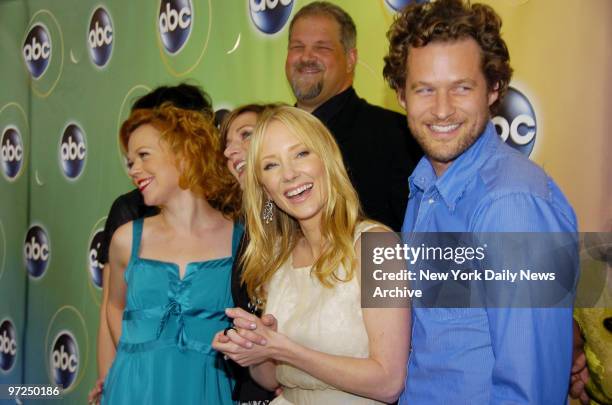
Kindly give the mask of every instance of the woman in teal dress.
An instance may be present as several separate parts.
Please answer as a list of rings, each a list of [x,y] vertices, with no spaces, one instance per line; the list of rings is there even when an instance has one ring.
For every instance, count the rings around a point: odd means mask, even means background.
[[[233,306],[230,283],[232,261],[243,229],[235,220],[239,207],[239,189],[226,167],[212,118],[199,113],[164,105],[158,109],[133,111],[121,128],[120,141],[128,159],[130,177],[140,190],[147,205],[155,205],[161,209],[158,215],[130,222],[120,227],[113,235],[109,252],[111,268],[107,314],[111,334],[117,345],[117,354],[104,384],[102,404],[231,404],[232,382],[223,359],[210,346],[214,333],[230,325],[224,309]]]

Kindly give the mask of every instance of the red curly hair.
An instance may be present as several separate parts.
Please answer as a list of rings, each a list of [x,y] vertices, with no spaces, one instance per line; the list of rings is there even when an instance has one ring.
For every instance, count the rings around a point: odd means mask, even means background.
[[[183,189],[189,189],[195,194],[206,199],[212,207],[220,211],[229,218],[236,219],[239,215],[241,203],[241,194],[239,186],[225,165],[225,159],[222,153],[220,138],[211,117],[195,111],[178,108],[169,103],[164,103],[160,107],[152,109],[135,109],[121,127],[119,137],[122,148],[126,154],[130,135],[141,125],[149,124],[158,130],[162,139],[176,156],[176,161],[182,163],[182,168],[179,179],[179,186]]]

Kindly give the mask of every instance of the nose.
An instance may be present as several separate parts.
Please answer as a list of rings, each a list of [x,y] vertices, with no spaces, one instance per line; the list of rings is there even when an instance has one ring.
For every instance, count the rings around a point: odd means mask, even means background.
[[[436,93],[435,105],[434,103],[432,114],[439,120],[445,120],[454,114],[455,110],[451,97],[446,93],[448,92],[440,91]]]
[[[128,171],[128,175],[133,179],[140,173],[141,169],[140,162],[139,164],[138,159],[136,159],[129,168]]]
[[[282,165],[282,173],[283,181],[288,182],[292,181],[293,180],[298,177],[298,173],[291,162],[287,162]]]
[[[305,47],[301,52],[300,57],[300,61],[303,62],[311,62],[315,60],[316,60],[316,58],[313,51],[311,47]]]
[[[238,148],[236,144],[233,142],[228,142],[226,145],[226,146],[223,153],[226,158],[229,159],[230,159],[232,155],[236,154],[238,152]]]

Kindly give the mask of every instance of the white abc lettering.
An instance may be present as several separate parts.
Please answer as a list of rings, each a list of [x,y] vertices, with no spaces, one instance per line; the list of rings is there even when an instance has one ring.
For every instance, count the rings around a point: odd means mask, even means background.
[[[49,248],[46,243],[41,245],[37,242],[34,236],[32,236],[31,241],[26,243],[25,248],[25,254],[27,259],[32,260],[47,260],[49,256]]]
[[[100,27],[98,21],[96,21],[95,26],[89,33],[88,39],[91,48],[95,48],[111,44],[113,38],[112,35],[112,28],[109,24],[103,28]]]
[[[0,337],[0,353],[9,354],[13,356],[16,354],[17,346],[15,339],[9,338],[6,331],[3,331],[3,333]]]
[[[32,44],[27,44],[24,48],[24,56],[26,61],[37,60],[41,58],[48,59],[50,52],[50,44],[46,41],[41,44],[37,43],[36,37],[32,37]]]
[[[518,145],[525,145],[529,143],[534,139],[535,135],[535,123],[534,119],[530,116],[526,114],[522,114],[515,117],[510,126],[510,136],[514,143]],[[530,128],[525,135],[521,135],[518,130],[519,126],[523,124]]]
[[[98,252],[97,249],[90,249],[89,256],[90,261],[91,265],[98,269],[102,267],[97,259]],[[99,248],[99,243],[98,246]]]
[[[159,20],[160,31],[165,34],[165,33],[174,31],[178,25],[181,29],[185,29],[190,26],[191,20],[191,10],[186,7],[183,8],[178,12],[170,7],[170,3],[166,3],[166,11],[161,13]]]
[[[69,160],[73,161],[77,159],[82,161],[85,157],[86,151],[85,143],[81,142],[76,143],[72,141],[72,136],[68,136],[68,142],[62,143],[61,148],[61,157],[63,161]]]
[[[60,345],[60,350],[53,351],[52,359],[53,361],[53,368],[59,369],[63,371],[68,370],[73,373],[76,371],[78,365],[78,361],[77,357],[73,354],[69,354],[65,352],[64,345]]]
[[[510,129],[510,127],[507,121],[504,117],[500,116],[495,116],[495,117],[491,119],[494,124],[495,125],[501,129],[501,132],[500,137],[505,143],[509,135]]]
[[[279,3],[283,6],[287,6],[287,5],[291,4],[292,0],[250,0],[251,9],[256,12],[266,11],[266,9],[271,10],[275,9]]]
[[[2,161],[8,162],[21,161],[23,154],[23,150],[21,145],[13,146],[7,138],[6,144],[2,146],[1,151]]]
[[[497,116],[492,119],[492,122],[501,129],[500,137],[505,143],[509,136],[515,144],[520,146],[528,144],[534,139],[536,133],[534,129],[529,129],[525,135],[521,135],[518,130],[520,125],[525,125],[530,128],[535,128],[535,122],[533,118],[526,114],[521,114],[514,118],[511,124],[502,116]]]

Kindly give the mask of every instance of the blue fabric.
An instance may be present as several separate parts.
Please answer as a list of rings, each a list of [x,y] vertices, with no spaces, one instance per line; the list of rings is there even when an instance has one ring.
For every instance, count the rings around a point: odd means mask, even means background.
[[[410,356],[405,390],[400,399],[400,404],[520,404],[566,404],[572,353],[572,308],[413,308],[412,350]],[[490,122],[484,132],[474,144],[453,162],[441,177],[437,177],[429,160],[424,156],[409,179],[410,194],[402,232],[576,232],[577,224],[574,212],[555,183],[535,164],[500,140]]]
[[[187,267],[183,279],[179,279],[179,269],[177,264],[142,258],[138,255],[142,233],[143,219],[133,221],[133,242],[130,262],[124,274],[127,285],[126,304],[123,316],[122,333],[114,362],[104,384],[103,404],[232,404],[232,393],[233,383],[223,358],[209,346],[215,333],[231,324],[224,312],[225,308],[233,307],[230,285],[231,267],[243,230],[241,224],[235,223],[232,240],[232,256],[200,262],[190,263]]]

